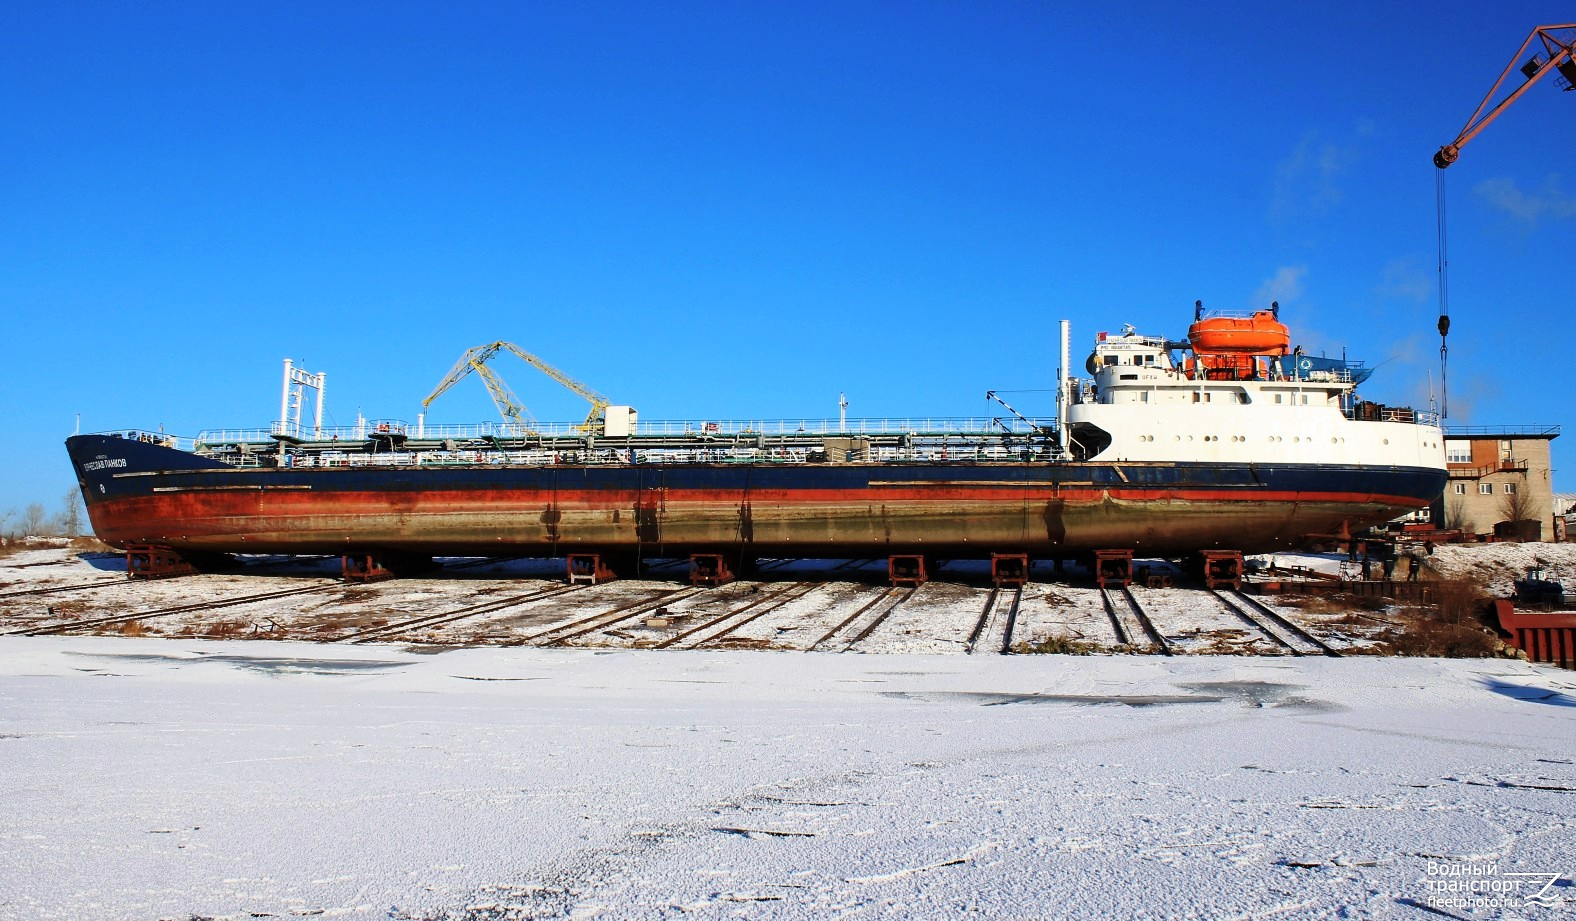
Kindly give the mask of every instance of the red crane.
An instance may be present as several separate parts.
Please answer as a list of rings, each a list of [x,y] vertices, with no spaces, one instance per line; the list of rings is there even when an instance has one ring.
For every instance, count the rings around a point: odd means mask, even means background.
[[[1557,81],[1566,92],[1576,89],[1576,23],[1539,26],[1533,29],[1455,139],[1434,153],[1433,162],[1439,171],[1436,175],[1436,201],[1438,228],[1438,258],[1440,314],[1437,326],[1441,339],[1441,417],[1448,417],[1448,405],[1445,398],[1446,340],[1449,331],[1445,191],[1444,170],[1458,159],[1461,149],[1543,76],[1552,70],[1561,74]],[[1507,78],[1535,41],[1540,42],[1543,50],[1532,54],[1518,67],[1524,78],[1522,85],[1500,97]]]
[[[1456,138],[1440,148],[1433,157],[1436,167],[1444,169],[1456,161],[1462,148],[1509,106],[1550,70],[1557,70],[1563,80],[1563,90],[1570,91],[1576,88],[1576,23],[1537,26],[1529,35]],[[1485,113],[1485,109],[1496,98],[1510,73],[1535,40],[1540,41],[1544,49],[1543,53],[1535,53],[1519,66],[1526,82],[1507,95]],[[1567,33],[1563,39],[1555,33]]]

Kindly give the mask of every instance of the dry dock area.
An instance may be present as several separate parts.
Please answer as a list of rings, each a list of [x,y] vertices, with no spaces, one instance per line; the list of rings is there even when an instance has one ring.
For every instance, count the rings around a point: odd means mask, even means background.
[[[1033,581],[1020,588],[990,586],[986,564],[958,561],[918,588],[887,586],[883,561],[769,561],[754,578],[711,587],[687,585],[682,564],[657,563],[644,578],[589,585],[565,585],[558,560],[454,558],[422,577],[353,585],[338,580],[338,558],[244,558],[236,571],[149,581],[127,581],[120,556],[55,548],[25,551],[0,560],[0,633],[18,635],[110,635],[396,644],[439,647],[504,646],[984,655],[1105,652],[1275,656],[1385,654],[1387,635],[1405,624],[1387,605],[1350,609],[1337,602],[1181,587],[1101,590],[1075,572],[1059,577],[1049,566],[1035,568]]]

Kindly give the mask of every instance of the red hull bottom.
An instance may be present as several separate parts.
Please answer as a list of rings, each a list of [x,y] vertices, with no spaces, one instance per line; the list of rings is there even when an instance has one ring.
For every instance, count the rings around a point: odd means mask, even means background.
[[[202,552],[310,554],[381,550],[421,555],[506,555],[555,556],[584,551],[655,557],[707,553],[754,557],[844,558],[910,553],[945,558],[986,558],[992,553],[1026,553],[1041,559],[1096,549],[1130,548],[1141,553],[1170,556],[1209,548],[1261,552],[1300,546],[1307,535],[1382,522],[1422,505],[1413,498],[1363,494],[1306,496],[1174,495],[1161,491],[1053,497],[1022,489],[1007,496],[883,496],[779,504],[682,500],[668,495],[659,505],[616,501],[571,504],[558,497],[353,493],[177,493],[100,501],[89,509],[97,535],[111,545],[149,544]]]

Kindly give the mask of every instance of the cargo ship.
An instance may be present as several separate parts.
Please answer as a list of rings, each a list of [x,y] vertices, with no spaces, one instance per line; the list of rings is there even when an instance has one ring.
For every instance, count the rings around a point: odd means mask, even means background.
[[[1206,550],[1261,552],[1300,546],[1310,534],[1344,533],[1429,506],[1447,482],[1442,433],[1434,414],[1363,402],[1355,389],[1368,372],[1357,363],[1303,355],[1273,308],[1241,316],[1206,316],[1199,306],[1185,341],[1146,336],[1131,329],[1097,335],[1084,378],[1070,376],[1068,324],[1062,323],[1055,420],[1008,414],[993,419],[815,423],[642,422],[628,407],[615,407],[594,426],[413,426],[387,420],[331,430],[279,422],[270,430],[203,433],[191,440],[136,430],[73,436],[66,443],[96,536],[114,546],[152,548],[176,556],[243,553],[343,555],[373,567],[445,555],[560,557],[593,554],[605,568],[630,567],[645,559],[711,555],[738,568],[760,558],[987,558],[995,554],[1058,560],[1098,550],[1128,550],[1142,557],[1174,557]]]

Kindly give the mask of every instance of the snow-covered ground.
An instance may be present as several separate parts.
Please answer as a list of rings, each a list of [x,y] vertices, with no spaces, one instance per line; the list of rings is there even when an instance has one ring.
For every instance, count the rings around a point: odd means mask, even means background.
[[[1493,594],[1508,597],[1513,591],[1513,580],[1525,577],[1527,570],[1533,566],[1546,567],[1547,578],[1572,584],[1570,591],[1576,592],[1576,543],[1510,543],[1439,545],[1427,563],[1444,578],[1467,579],[1484,584]]]
[[[1571,673],[1509,660],[1239,657],[841,655],[791,652],[481,648],[428,652],[384,647],[108,637],[0,637],[0,917],[22,919],[678,917],[1303,918],[1563,918],[1575,911],[1576,682]],[[1514,882],[1517,908],[1429,907],[1430,883]],[[1559,873],[1552,909],[1523,903],[1548,877]]]
[[[245,558],[237,571],[133,583],[124,578],[124,559],[112,554],[84,554],[56,546],[0,556],[0,633],[45,630],[150,636],[469,645],[564,645],[610,648],[683,648],[809,650],[888,654],[978,654],[1025,647],[1143,652],[1151,647],[1144,628],[1118,597],[1109,612],[1085,572],[1061,578],[1044,565],[1021,593],[991,593],[987,563],[961,561],[948,564],[938,577],[915,591],[887,587],[883,562],[774,561],[752,579],[700,590],[683,582],[685,562],[663,563],[644,578],[571,588],[564,586],[560,560],[446,560],[442,571],[369,585],[346,585],[338,579],[338,559]],[[1153,589],[1135,585],[1132,593],[1173,652],[1186,654],[1282,655],[1285,645],[1198,586]],[[1339,602],[1269,595],[1264,602],[1338,650],[1380,652],[1386,631],[1407,629],[1408,609],[1349,611]],[[1278,564],[1334,571],[1340,561],[1332,555],[1279,554]]]

